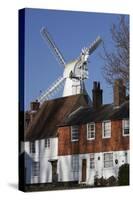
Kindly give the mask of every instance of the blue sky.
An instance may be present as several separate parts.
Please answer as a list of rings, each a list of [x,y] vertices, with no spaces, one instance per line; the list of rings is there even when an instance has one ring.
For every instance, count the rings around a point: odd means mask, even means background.
[[[112,42],[110,32],[110,28],[113,23],[117,23],[119,15],[115,14],[95,13],[84,12],[62,11],[55,10],[33,9],[26,9],[26,13],[25,18],[26,19],[25,30],[25,106],[27,110],[29,107],[29,103],[37,98],[40,94],[40,90],[45,91],[58,77],[62,75],[63,71],[63,67],[59,65],[48,46],[46,42],[45,43],[40,34],[40,30],[43,26],[46,27],[52,36],[55,42],[65,58],[67,62],[79,56],[82,48],[89,46],[89,44],[95,40],[99,34],[108,48],[108,49],[112,49]],[[108,103],[112,102],[112,97],[113,93],[112,91],[112,87],[107,84],[103,77],[102,70],[104,65],[103,61],[99,55],[103,50],[101,45],[90,57],[89,62],[89,78],[86,82],[86,88],[91,98],[92,91],[93,81],[100,81],[103,92],[103,99],[104,103]]]

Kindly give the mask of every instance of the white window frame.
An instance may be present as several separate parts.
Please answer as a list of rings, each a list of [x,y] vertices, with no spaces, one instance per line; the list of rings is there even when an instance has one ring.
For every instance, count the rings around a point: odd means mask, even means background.
[[[46,148],[50,148],[50,138],[46,138],[44,142],[45,149]]]
[[[39,177],[40,171],[40,163],[36,161],[33,161],[32,166],[32,177]]]
[[[127,128],[129,131],[129,127],[130,125],[126,127],[125,125],[125,121],[128,121],[128,125],[129,123],[129,119],[123,119],[122,122],[122,134],[124,137],[129,136],[129,132],[128,130],[128,134],[123,133],[126,131],[123,131]]]
[[[93,122],[89,123],[87,125],[87,140],[94,140],[95,138],[95,123]],[[94,126],[94,130],[92,131],[90,128],[89,130],[89,126],[90,126],[93,125]],[[90,136],[92,135],[90,134],[94,134],[94,137],[88,137]]]
[[[103,162],[104,168],[108,168],[106,169],[111,168],[114,166],[113,159],[113,152],[106,152],[104,153],[103,154]],[[110,160],[105,160],[105,155],[112,155],[112,159]],[[110,163],[112,164],[109,164],[107,167],[107,163]]]
[[[103,121],[102,124],[102,138],[111,138],[111,120],[105,120],[107,121]],[[105,135],[105,125],[104,124],[106,123],[110,123],[110,135],[106,136]]]
[[[96,154],[92,153],[90,155],[90,168],[89,166],[90,170],[96,169],[95,168],[95,155]]]
[[[71,126],[71,141],[74,142],[79,140],[79,125],[75,125]],[[73,128],[76,127],[77,127],[78,132],[77,136],[78,134],[78,138],[74,139],[73,138],[73,130],[74,132]]]
[[[33,153],[31,154],[36,153],[36,145],[35,141],[31,142],[30,143],[30,153]],[[33,151],[33,149],[34,149],[34,150]]]
[[[72,172],[79,172],[79,155],[75,155],[77,154],[73,155],[72,154],[71,164],[72,168]]]

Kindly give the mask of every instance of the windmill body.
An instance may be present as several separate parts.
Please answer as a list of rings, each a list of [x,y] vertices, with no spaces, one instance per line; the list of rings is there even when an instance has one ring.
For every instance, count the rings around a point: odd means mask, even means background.
[[[50,35],[46,29],[47,28],[42,28],[41,30],[41,34],[42,36],[47,42],[52,51],[56,57],[56,58],[61,65],[63,66],[64,70],[63,75],[56,80],[38,99],[38,100],[41,104],[46,100],[50,98],[64,85],[63,94],[63,96],[67,96],[74,95],[82,93],[86,93],[85,85],[84,81],[88,78],[88,61],[89,57],[98,46],[101,42],[101,38],[99,37],[87,48],[83,48],[81,51],[80,56],[76,58],[76,59],[69,62],[66,62],[63,56],[59,50],[57,46]]]

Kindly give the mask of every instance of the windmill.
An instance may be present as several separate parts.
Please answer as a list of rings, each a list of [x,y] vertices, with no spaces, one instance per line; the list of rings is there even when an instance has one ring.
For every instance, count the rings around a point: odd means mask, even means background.
[[[46,40],[48,44],[55,56],[60,65],[62,65],[64,69],[63,75],[56,80],[44,93],[42,93],[38,100],[40,103],[41,104],[46,100],[50,99],[56,92],[60,90],[64,84],[63,96],[68,96],[82,93],[86,92],[85,87],[84,81],[88,78],[88,67],[87,67],[89,56],[94,52],[101,42],[102,41],[100,37],[98,36],[91,45],[87,48],[83,48],[81,51],[80,56],[75,59],[69,62],[66,62],[64,58],[64,57],[60,51],[49,33],[47,29],[43,27],[40,32],[44,40]]]

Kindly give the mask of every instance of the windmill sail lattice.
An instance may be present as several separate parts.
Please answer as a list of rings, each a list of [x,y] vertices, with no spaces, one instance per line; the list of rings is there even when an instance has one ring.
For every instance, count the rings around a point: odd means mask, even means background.
[[[46,28],[43,27],[40,32],[41,32],[41,35],[44,36],[42,37],[46,39],[49,45],[53,51],[56,57],[56,58],[61,65],[65,66],[66,63],[64,58],[62,54],[53,40]]]
[[[63,77],[59,77],[46,91],[42,94],[41,95],[38,99],[38,100],[40,103],[41,104],[46,100],[47,100],[53,95],[57,93],[55,92],[58,92],[61,88],[62,86],[63,88],[63,84],[65,80],[65,78]]]
[[[63,96],[68,96],[82,93],[86,92],[84,81],[86,79],[88,79],[88,60],[90,55],[94,52],[101,42],[102,41],[100,37],[98,36],[90,46],[81,50],[80,56],[75,59],[71,61],[66,63],[65,59],[61,52],[56,45],[46,28],[43,27],[40,32],[41,32],[42,38],[46,40],[50,48],[56,57],[56,58],[58,61],[64,68],[63,76],[58,78],[39,98],[38,99],[41,104],[46,100],[50,99],[54,94],[56,94],[63,85],[64,84]]]

